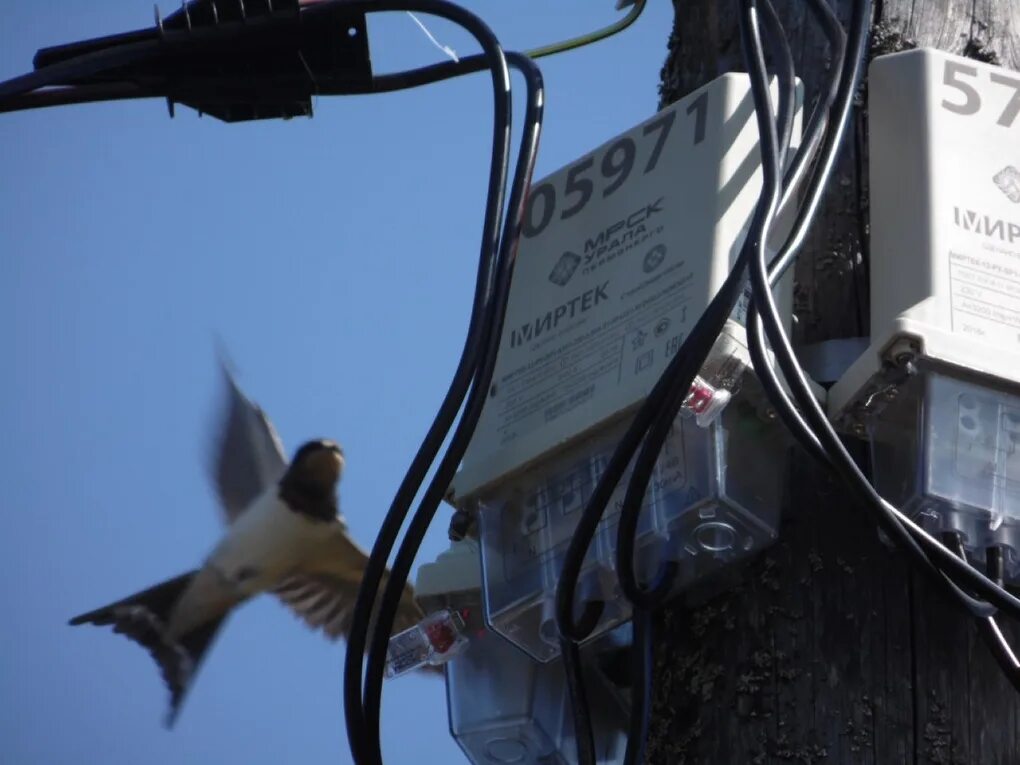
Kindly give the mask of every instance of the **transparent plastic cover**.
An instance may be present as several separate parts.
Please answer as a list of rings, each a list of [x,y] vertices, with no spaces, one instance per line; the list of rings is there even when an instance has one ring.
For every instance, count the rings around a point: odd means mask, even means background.
[[[1006,548],[1007,577],[1016,582],[1020,580],[1020,396],[940,373],[926,371],[898,390],[895,400],[871,423],[872,449],[876,487],[888,499],[919,520],[930,532],[955,531],[962,534],[968,551],[981,560],[989,546],[1000,545]]]
[[[646,580],[651,578],[664,558],[679,564],[678,590],[710,573],[769,544],[777,535],[783,478],[783,434],[737,400],[706,427],[699,427],[694,416],[678,417],[655,466],[638,527],[635,564]],[[486,613],[490,626],[542,662],[559,655],[554,615],[555,590],[564,555],[581,513],[625,429],[627,421],[611,426],[478,497]],[[600,524],[583,565],[578,593],[579,600],[601,600],[605,605],[592,639],[631,617],[629,607],[618,587],[615,565],[616,538],[620,508],[631,469],[627,471]]]
[[[576,761],[576,747],[563,667],[560,662],[539,663],[499,636],[487,630],[471,637],[469,648],[448,664],[446,676],[450,730],[470,762],[480,765],[515,763],[519,765],[568,765]],[[593,651],[587,651],[582,658],[599,763],[620,762],[625,747],[626,711],[602,674],[592,666]],[[602,644],[589,647],[598,650]]]

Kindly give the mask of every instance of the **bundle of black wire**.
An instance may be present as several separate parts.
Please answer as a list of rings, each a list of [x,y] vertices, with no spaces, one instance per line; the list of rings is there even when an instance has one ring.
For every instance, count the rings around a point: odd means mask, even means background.
[[[509,212],[498,252],[494,279],[485,284],[489,290],[479,326],[479,336],[471,340],[470,372],[469,387],[462,414],[448,446],[422,498],[398,550],[379,606],[372,633],[368,635],[369,621],[386,562],[413,497],[421,481],[409,472],[382,527],[370,559],[371,568],[366,570],[356,603],[345,665],[345,707],[352,750],[358,763],[382,763],[379,742],[379,718],[383,678],[388,642],[402,591],[418,549],[471,439],[487,395],[501,333],[520,229],[524,197],[534,164],[541,121],[543,94],[539,70],[528,58],[517,54],[507,54],[506,60],[526,77],[528,96],[525,128],[510,196]],[[364,718],[352,713],[366,641],[368,650],[363,689],[358,700]],[[450,413],[455,414],[464,396],[458,389],[460,396]],[[420,451],[415,463],[420,459],[426,468],[424,451]]]
[[[870,0],[857,0],[851,22],[851,50],[840,77],[833,124],[837,127],[827,138],[804,205],[787,243],[767,269],[763,252],[751,263],[754,298],[748,317],[748,331],[755,368],[779,414],[805,449],[846,481],[881,528],[905,550],[914,563],[978,620],[979,628],[1010,681],[1019,688],[1017,659],[1001,634],[994,616],[996,606],[1016,617],[1018,600],[1002,587],[1000,550],[993,548],[988,551],[988,577],[981,574],[949,546],[939,543],[879,496],[844,447],[809,388],[782,327],[770,288],[792,262],[815,213],[825,184],[813,182],[829,175],[848,121],[853,94],[856,89],[866,47],[871,7]],[[784,375],[805,416],[789,401],[765,355],[762,323]]]
[[[745,243],[730,274],[635,417],[595,489],[567,551],[557,591],[556,612],[564,652],[590,632],[600,605],[588,603],[580,623],[574,620],[573,603],[577,579],[587,549],[605,507],[639,445],[644,441],[624,502],[623,514],[636,529],[636,519],[653,464],[694,378],[733,309],[745,282],[745,270],[753,248],[764,248],[771,220],[781,201],[780,164],[783,152],[773,116],[768,81],[753,5],[748,15],[758,44],[749,66],[762,149],[763,187]],[[621,582],[634,606],[639,624],[652,617],[647,613],[669,594],[676,565],[664,564],[649,587],[625,582],[623,572],[633,573],[632,540],[622,554],[627,567],[620,567]],[[792,63],[788,49],[777,48],[785,76],[780,84],[780,118],[783,122],[784,145],[788,141],[792,125],[793,103]],[[585,755],[593,736],[584,698],[573,698],[575,732],[578,737],[578,762],[587,765],[594,760]],[[640,728],[647,731],[648,695],[635,693],[633,703],[640,707],[634,710],[634,719],[644,718]],[[629,738],[625,761],[636,762],[644,742]],[[652,678],[645,676],[642,685],[648,687]],[[647,473],[642,480],[643,463],[647,463]],[[618,554],[625,547],[618,538]],[[745,53],[748,34],[744,31]]]

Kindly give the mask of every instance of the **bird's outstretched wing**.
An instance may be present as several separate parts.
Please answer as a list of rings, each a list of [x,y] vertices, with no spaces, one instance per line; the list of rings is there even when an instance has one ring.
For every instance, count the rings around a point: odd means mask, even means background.
[[[213,481],[228,523],[233,521],[260,495],[283,476],[287,462],[279,436],[263,410],[247,398],[237,385],[225,364],[222,364],[227,396],[219,436],[216,442],[212,462]]]
[[[272,592],[312,629],[320,629],[331,639],[346,637],[349,632],[353,610],[367,560],[365,552],[350,539],[343,524],[337,523],[329,542],[304,561],[301,568],[282,580]],[[412,627],[424,617],[414,598],[414,589],[409,583],[404,587],[393,630],[393,634]],[[388,580],[384,576],[382,588]]]
[[[353,608],[357,593],[358,583],[321,575],[295,574],[283,580],[280,585],[272,590],[274,594],[312,629],[322,629],[323,633],[331,639],[337,639],[349,633]]]

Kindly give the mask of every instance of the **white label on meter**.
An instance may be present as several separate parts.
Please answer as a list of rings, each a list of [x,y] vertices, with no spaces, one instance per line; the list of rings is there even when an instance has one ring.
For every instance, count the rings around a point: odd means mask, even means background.
[[[977,231],[997,231],[996,226],[1005,229],[1009,224],[1001,220],[991,222],[979,216],[973,211],[956,208],[954,214],[961,232],[953,241],[948,253],[951,296],[952,330],[956,332],[981,337],[987,341],[1020,344],[1020,223],[1013,224],[1016,232],[1016,245],[1012,248],[1004,244],[996,245],[984,240],[988,233],[981,234]]]
[[[536,184],[530,190],[524,214],[523,231],[497,363],[488,400],[456,487],[461,497],[640,401],[654,384],[727,275],[760,190],[760,167],[753,104],[746,75],[725,75]]]
[[[981,67],[956,58],[944,57],[932,63],[940,70],[932,105],[936,123],[934,134],[939,143],[933,147],[939,173],[938,184],[947,190],[945,198],[952,211],[943,209],[940,216],[947,244],[951,331],[991,342],[1020,347],[1020,131],[1020,76],[989,67]],[[997,150],[997,145],[1014,147],[1013,152]]]

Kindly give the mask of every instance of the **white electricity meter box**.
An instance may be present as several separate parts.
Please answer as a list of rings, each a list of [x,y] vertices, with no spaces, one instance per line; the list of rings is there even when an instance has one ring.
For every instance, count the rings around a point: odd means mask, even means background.
[[[486,623],[542,662],[560,653],[553,620],[554,593],[565,551],[581,511],[624,429],[725,279],[740,250],[760,192],[761,172],[753,99],[746,74],[726,74],[531,187],[498,359],[489,396],[453,489],[453,503],[479,517]],[[781,430],[738,401],[726,405],[741,385],[752,386],[743,324],[747,302],[738,305],[697,378],[657,464],[643,509],[635,558],[639,568],[653,573],[664,557],[678,564],[680,587],[773,541],[778,527],[783,455]],[[615,573],[615,536],[625,479],[606,511],[584,563],[578,597],[606,604],[591,640],[631,617]],[[789,316],[793,286],[787,279],[777,293]],[[800,133],[799,96],[794,136]]]
[[[1020,582],[1020,343],[1020,73],[929,49],[921,49],[877,58],[871,65],[869,80],[871,274],[871,345],[830,392],[830,411],[837,424],[872,441],[876,489],[919,521],[931,532],[961,532],[969,552],[980,559],[991,544],[1006,547],[1007,577]]]
[[[472,636],[469,647],[446,665],[446,684],[450,731],[470,762],[480,765],[496,763],[515,763],[519,765],[569,765],[576,762],[576,742],[563,662],[539,663],[500,636],[486,630]],[[626,746],[628,712],[623,703],[624,699],[597,665],[596,658],[601,651],[630,643],[630,630],[627,624],[584,649],[581,658],[599,765],[621,762]]]

